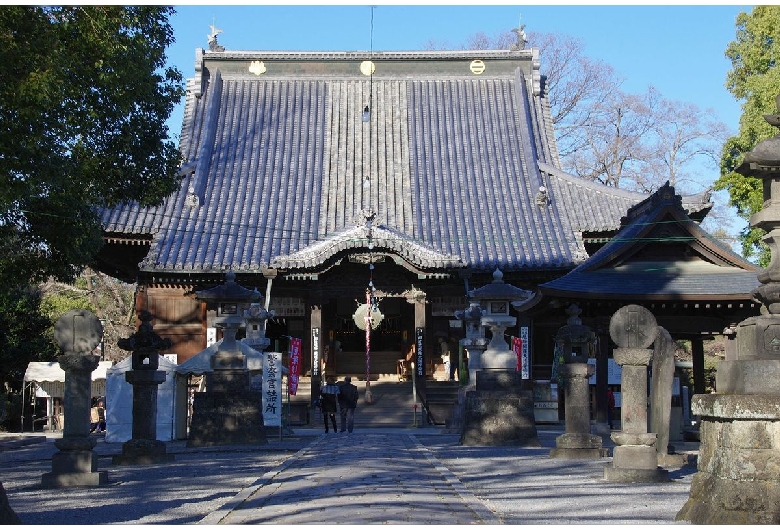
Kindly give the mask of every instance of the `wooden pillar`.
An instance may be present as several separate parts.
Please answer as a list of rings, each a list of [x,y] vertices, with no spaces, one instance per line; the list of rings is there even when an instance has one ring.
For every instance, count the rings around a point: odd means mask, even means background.
[[[703,339],[699,337],[691,339],[692,351],[693,372],[694,386],[694,394],[705,394],[704,362],[704,358]]]

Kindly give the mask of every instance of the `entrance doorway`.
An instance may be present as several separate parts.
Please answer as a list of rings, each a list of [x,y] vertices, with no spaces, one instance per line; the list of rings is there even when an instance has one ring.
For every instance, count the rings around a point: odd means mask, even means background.
[[[353,317],[360,303],[355,299],[343,297],[333,300],[323,308],[323,326],[326,331],[326,345],[328,357],[325,367],[325,375],[332,375],[338,377],[348,375],[364,380],[367,376],[366,339],[366,331],[359,328]],[[397,376],[398,359],[403,359],[414,342],[414,307],[399,296],[380,299],[378,306],[383,318],[378,326],[371,330],[368,363],[369,375],[372,380],[385,376]]]

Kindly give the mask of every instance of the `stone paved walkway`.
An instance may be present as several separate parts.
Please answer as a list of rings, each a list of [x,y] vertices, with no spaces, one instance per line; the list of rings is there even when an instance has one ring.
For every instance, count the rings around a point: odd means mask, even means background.
[[[612,463],[609,457],[592,460],[561,460],[548,457],[563,426],[539,428],[540,448],[458,446],[458,436],[433,428],[409,429],[375,429],[346,434],[322,434],[319,429],[297,429],[294,436],[270,440],[266,446],[187,448],[184,442],[170,442],[167,447],[176,460],[158,466],[120,466],[112,464],[110,456],[121,453],[121,444],[107,444],[100,439],[96,447],[100,470],[108,473],[109,483],[101,487],[41,490],[41,474],[51,471],[51,456],[56,450],[52,440],[34,444],[23,444],[0,451],[0,477],[12,507],[25,524],[413,524],[674,524],[675,515],[688,498],[694,465],[669,467],[671,482],[660,484],[613,484],[603,480],[603,467]]]
[[[427,451],[413,435],[339,434],[338,439],[323,437],[297,455],[276,475],[267,474],[247,494],[247,498],[207,517],[200,523],[247,524],[303,524],[312,522],[312,518],[321,522],[359,524],[498,524],[500,520],[460,484],[458,480]]]

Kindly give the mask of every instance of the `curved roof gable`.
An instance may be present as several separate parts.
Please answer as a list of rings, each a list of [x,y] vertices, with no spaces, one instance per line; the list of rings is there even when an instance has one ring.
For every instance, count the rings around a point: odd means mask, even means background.
[[[372,227],[360,226],[345,230],[313,244],[300,251],[288,255],[276,257],[270,265],[273,268],[292,270],[300,269],[317,270],[330,261],[343,251],[356,250],[366,253],[388,251],[401,257],[414,267],[425,270],[462,268],[465,264],[460,257],[444,254],[431,247],[411,240],[401,233],[382,226]]]
[[[680,198],[668,183],[649,198],[631,208],[623,219],[623,228],[605,245],[587,260],[562,277],[538,286],[544,295],[584,298],[672,299],[751,299],[750,293],[758,284],[757,273],[759,268],[738,255],[705,231],[688,216]]]

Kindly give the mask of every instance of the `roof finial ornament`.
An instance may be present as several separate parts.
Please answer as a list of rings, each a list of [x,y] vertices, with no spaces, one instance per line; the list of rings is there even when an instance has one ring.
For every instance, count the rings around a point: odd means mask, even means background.
[[[524,50],[528,41],[524,30],[526,26],[522,22],[522,16],[520,16],[518,27],[511,30],[512,32],[516,34],[517,40],[516,44],[512,45],[509,49],[512,51]]]
[[[210,26],[211,32],[207,37],[208,40],[209,50],[213,52],[225,52],[225,47],[218,44],[217,39],[217,35],[223,32],[223,30],[216,28],[214,21]]]
[[[365,219],[366,227],[370,228],[372,224],[372,223],[376,217],[376,212],[370,207],[363,209],[362,213]]]

